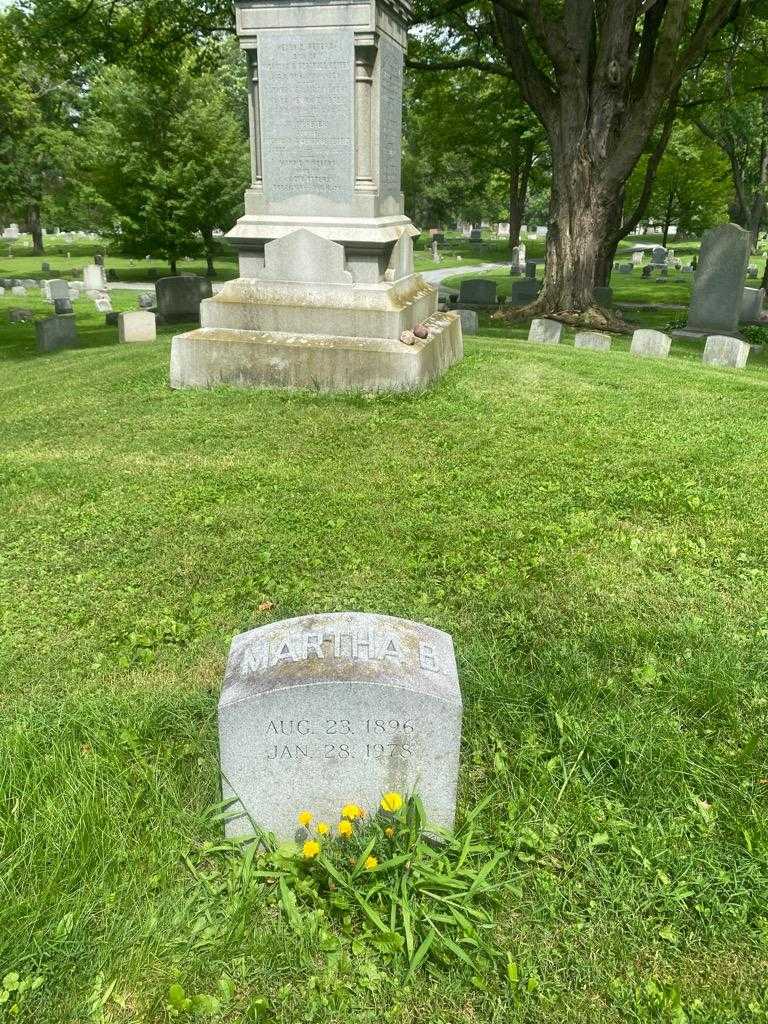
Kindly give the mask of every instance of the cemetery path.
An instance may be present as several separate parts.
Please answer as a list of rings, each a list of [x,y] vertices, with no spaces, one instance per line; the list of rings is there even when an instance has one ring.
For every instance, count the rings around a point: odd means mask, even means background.
[[[508,263],[485,263],[469,265],[465,267],[448,267],[440,269],[421,272],[421,276],[429,283],[438,284],[446,278],[469,274],[476,274],[494,270],[506,270],[510,267]],[[107,286],[108,290],[118,289],[140,291],[154,290],[156,282],[151,281],[143,282],[121,282],[109,282]],[[213,282],[213,293],[219,292],[226,282]]]
[[[485,263],[483,264],[477,264],[465,267],[453,267],[427,271],[422,271],[421,275],[424,280],[431,284],[438,284],[444,280],[451,277],[469,274],[486,272],[492,270],[509,270],[510,263]]]

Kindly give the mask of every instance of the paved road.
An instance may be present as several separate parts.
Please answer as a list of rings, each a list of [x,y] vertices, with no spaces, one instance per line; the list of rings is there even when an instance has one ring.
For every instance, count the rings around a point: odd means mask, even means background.
[[[474,274],[495,270],[509,270],[509,264],[495,263],[483,263],[485,264],[445,268],[421,272],[421,276],[429,283],[436,285],[448,278],[461,275]],[[118,282],[107,283],[108,290],[120,289],[140,292],[145,291],[153,291],[156,282]],[[219,292],[226,282],[213,282],[213,293]]]

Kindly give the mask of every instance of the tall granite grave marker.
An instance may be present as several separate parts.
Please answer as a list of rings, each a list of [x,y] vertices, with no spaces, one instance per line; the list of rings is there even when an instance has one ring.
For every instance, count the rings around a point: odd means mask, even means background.
[[[750,239],[749,232],[735,224],[726,224],[711,229],[703,233],[686,328],[684,334],[703,335],[737,335],[743,295],[745,275],[749,257]]]
[[[355,802],[370,814],[376,811],[383,792],[418,793],[431,823],[448,829],[453,825],[461,727],[462,703],[451,636],[425,625],[389,616],[354,613],[331,613],[289,619],[243,633],[232,641],[219,707],[220,760],[223,796],[238,801],[231,810],[244,812],[226,825],[229,836],[251,833],[251,823],[287,840],[295,837],[298,813],[305,809],[333,825],[344,803]]]
[[[243,386],[311,387],[325,390],[414,389],[434,379],[462,356],[461,325],[454,313],[437,313],[438,293],[413,270],[413,239],[419,233],[404,214],[401,190],[401,155],[403,60],[411,8],[409,0],[281,0],[280,4],[236,0],[237,31],[248,58],[248,77],[252,183],[245,196],[245,214],[226,237],[238,251],[241,277],[201,304],[199,330],[176,336],[171,345],[171,387],[229,384]],[[413,345],[399,341],[421,323],[426,334]]]

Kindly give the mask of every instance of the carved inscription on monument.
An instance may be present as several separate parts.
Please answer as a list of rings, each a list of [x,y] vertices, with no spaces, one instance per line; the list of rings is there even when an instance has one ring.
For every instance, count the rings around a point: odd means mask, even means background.
[[[350,202],[354,186],[354,35],[351,29],[263,32],[259,45],[260,88],[264,189],[267,199],[280,200],[299,195],[317,195],[340,202]]]
[[[400,196],[401,188],[402,101],[403,87],[403,52],[383,35],[379,47],[380,130],[379,189],[381,194]]]
[[[451,639],[447,634],[415,622],[385,616],[341,613],[303,617],[256,629],[233,639],[219,708],[222,785],[225,796],[236,796],[248,815],[228,827],[231,834],[248,830],[248,819],[287,839],[294,835],[297,811],[307,809],[329,822],[350,799],[373,812],[383,791],[419,792],[434,822],[449,827],[453,819],[461,717],[461,700]]]

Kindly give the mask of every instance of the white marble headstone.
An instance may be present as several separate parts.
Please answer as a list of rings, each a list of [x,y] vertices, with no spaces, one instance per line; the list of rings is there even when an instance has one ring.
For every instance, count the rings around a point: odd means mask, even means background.
[[[298,812],[308,810],[333,826],[344,804],[352,802],[375,814],[383,792],[418,793],[431,823],[448,829],[453,825],[461,730],[462,702],[452,641],[448,634],[417,622],[381,615],[354,613],[326,613],[285,620],[238,635],[232,643],[219,705],[220,760],[223,798],[235,798],[244,815],[228,822],[227,835],[250,834],[251,822],[283,839],[296,838]]]

